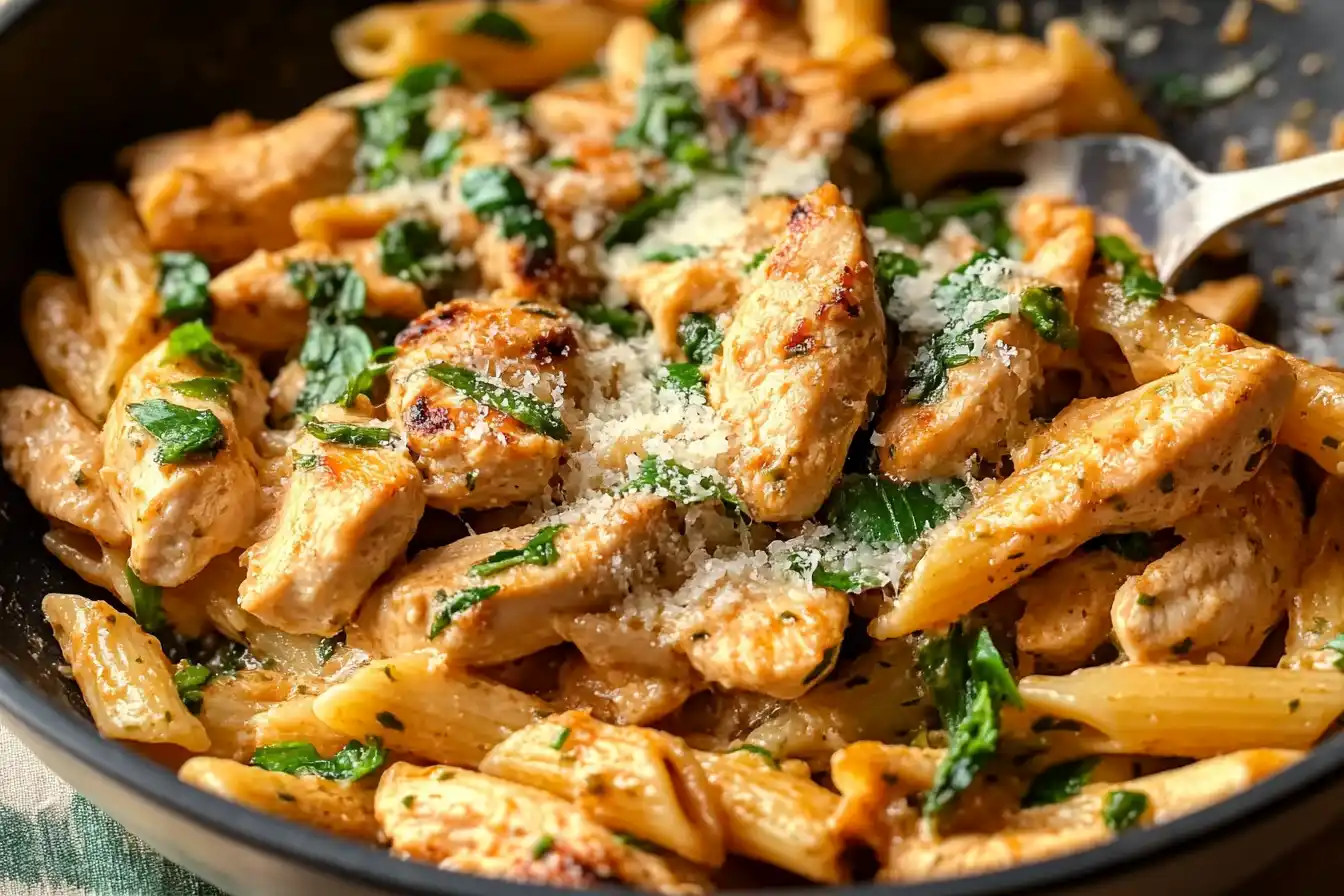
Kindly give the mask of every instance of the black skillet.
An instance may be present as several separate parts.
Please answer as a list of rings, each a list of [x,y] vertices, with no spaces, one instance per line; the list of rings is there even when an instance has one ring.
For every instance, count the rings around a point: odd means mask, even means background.
[[[365,4],[341,0],[11,0],[0,4],[0,76],[4,129],[0,144],[0,221],[7,222],[0,250],[0,292],[12,301],[0,356],[0,386],[41,383],[17,330],[17,297],[26,278],[37,268],[66,269],[55,214],[60,191],[78,178],[111,178],[115,150],[144,135],[205,123],[221,110],[244,108],[279,119],[349,81],[329,47],[330,26]],[[47,525],[6,477],[0,477],[0,717],[58,774],[166,856],[235,894],[471,894],[501,896],[534,892],[531,888],[437,871],[246,810],[179,784],[170,772],[94,733],[74,687],[56,671],[62,660],[38,609],[43,593],[89,589],[45,553],[39,540]],[[1161,828],[1135,832],[1102,849],[988,876],[905,888],[911,896],[1006,893],[1197,893],[1222,891],[1323,829],[1344,792],[1344,739],[1334,739],[1297,766],[1246,794]],[[1298,74],[1298,59],[1313,50],[1329,54],[1344,23],[1344,5],[1308,0],[1300,16],[1283,16],[1257,3],[1249,47],[1280,46],[1273,98],[1245,97],[1211,113],[1159,116],[1179,146],[1198,161],[1212,164],[1227,133],[1266,137],[1298,98],[1311,99],[1321,108],[1309,121],[1318,140],[1344,97],[1344,72],[1330,63],[1314,78]],[[1295,284],[1269,288],[1258,329],[1291,340],[1333,304],[1344,232],[1318,202],[1291,210],[1284,227],[1250,227],[1251,268],[1266,278],[1278,266],[1296,270]],[[1249,51],[1218,46],[1212,32],[1224,0],[1185,3],[1204,17],[1200,26],[1166,25],[1156,52],[1119,63],[1136,84],[1183,72],[1208,72]],[[947,11],[944,3],[899,3],[898,16]]]

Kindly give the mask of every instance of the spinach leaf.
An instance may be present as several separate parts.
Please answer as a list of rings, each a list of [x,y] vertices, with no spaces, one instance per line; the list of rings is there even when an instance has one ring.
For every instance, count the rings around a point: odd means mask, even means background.
[[[441,589],[435,594],[435,601],[440,605],[432,620],[427,637],[432,640],[453,622],[454,618],[497,594],[502,589],[497,584],[463,589],[451,595]]]
[[[1081,759],[1055,764],[1044,770],[1033,778],[1021,803],[1023,808],[1057,803],[1079,794],[1090,778],[1099,761],[1098,757],[1086,757]]]
[[[743,272],[748,274],[753,272],[769,257],[773,250],[773,246],[755,252],[743,266]]]
[[[1145,793],[1120,789],[1108,792],[1103,798],[1101,812],[1103,820],[1108,828],[1114,832],[1121,833],[1139,822],[1148,809],[1149,799]]]
[[[683,317],[679,323],[677,332],[678,342],[688,359],[695,364],[701,365],[710,364],[722,345],[723,337],[713,316],[700,312],[691,312]]]
[[[361,448],[371,448],[388,447],[396,443],[396,434],[389,428],[374,426],[364,426],[346,423],[310,420],[305,425],[305,430],[321,441]]]
[[[373,346],[366,332],[355,324],[365,312],[367,287],[364,280],[347,262],[334,263],[302,261],[290,263],[287,273],[290,283],[301,292],[310,305],[309,326],[297,360],[305,372],[304,384],[296,400],[296,412],[310,414],[319,407],[342,399],[354,378],[364,370],[373,353]]]
[[[965,198],[941,199],[931,200],[919,208],[894,207],[875,212],[867,217],[867,225],[880,228],[906,242],[922,246],[936,238],[949,220],[960,219],[983,246],[1007,254],[1012,247],[1013,236],[1002,200],[995,192],[991,191]]]
[[[644,78],[636,93],[634,117],[631,124],[616,137],[616,145],[623,148],[649,148],[669,160],[695,167],[707,167],[713,160],[705,135],[705,121],[689,55],[685,47],[672,37],[663,34],[655,38],[646,51]]]
[[[973,636],[956,623],[944,638],[931,640],[919,653],[918,666],[928,691],[932,696],[949,739],[948,749],[936,770],[933,785],[924,797],[924,817],[934,818],[952,804],[958,795],[967,789],[996,753],[998,748],[1000,707],[1005,703],[1019,707],[1023,705],[1012,678],[986,629]]]
[[[394,346],[386,346],[372,351],[368,364],[351,377],[339,398],[339,403],[346,407],[352,406],[358,396],[370,394],[378,378],[387,374],[390,369],[392,359],[396,358],[397,350]]]
[[[626,308],[619,308],[606,305],[600,302],[591,302],[574,306],[572,309],[577,316],[589,323],[608,326],[616,336],[626,339],[634,338],[647,332],[650,323],[646,315]]]
[[[193,663],[188,661],[179,666],[173,674],[173,681],[180,698],[190,711],[195,714],[199,712],[203,701],[202,687],[214,676],[212,670],[206,666]]]
[[[167,620],[162,608],[162,599],[163,593],[161,587],[143,582],[128,562],[124,568],[125,578],[132,596],[133,612],[137,621],[143,630],[152,634],[162,631],[167,627]]]
[[[271,771],[297,776],[315,776],[334,781],[353,782],[375,772],[386,761],[387,753],[378,737],[370,736],[367,744],[353,739],[329,759],[322,758],[311,743],[298,741],[273,744],[256,748],[249,764]]]
[[[203,400],[222,402],[228,401],[230,395],[231,381],[221,377],[202,376],[168,384],[174,391],[187,396]]]
[[[633,492],[649,492],[666,497],[680,504],[693,504],[716,499],[729,508],[738,508],[741,502],[716,475],[706,472],[695,472],[674,460],[655,456],[647,456],[642,461],[638,472],[617,493],[626,494]]]
[[[702,248],[694,245],[682,244],[668,246],[660,250],[647,252],[642,255],[642,260],[648,262],[670,263],[682,260],[696,258],[704,252]]]
[[[977,317],[971,316],[971,308],[1005,299],[1007,294],[996,286],[984,282],[980,273],[985,265],[993,262],[996,256],[986,253],[977,253],[970,260],[947,275],[933,291],[932,300],[948,320],[948,324],[932,336],[919,348],[906,373],[907,399],[914,402],[930,402],[940,398],[947,384],[947,371],[974,361],[979,355],[977,337],[990,324],[1008,317],[1007,311],[991,311]]]
[[[658,385],[683,395],[692,396],[705,396],[705,380],[698,363],[670,363],[663,366],[658,372]]]
[[[490,4],[458,23],[455,29],[456,33],[464,35],[474,35],[508,43],[529,46],[535,42],[530,32],[515,19],[500,11]]]
[[[367,187],[375,189],[388,186],[400,179],[421,177],[433,173],[424,171],[422,151],[428,148],[431,135],[427,119],[435,90],[460,83],[461,71],[451,63],[441,62],[413,67],[402,74],[383,99],[355,110],[360,143],[355,156],[355,170]],[[438,146],[438,164],[442,167],[444,146]]]
[[[210,330],[203,322],[197,320],[179,325],[170,334],[164,356],[165,364],[188,356],[208,373],[220,376],[234,383],[241,382],[243,372],[241,363],[216,343]]]
[[[496,223],[505,239],[521,237],[529,249],[546,257],[553,257],[556,240],[554,230],[528,196],[522,183],[508,167],[503,165],[493,165],[473,168],[464,173],[459,188],[463,202],[479,220]]]
[[[447,172],[460,156],[460,149],[466,135],[458,128],[449,128],[444,130],[434,131],[427,137],[419,158],[421,173],[424,177],[438,177]]]
[[[300,292],[311,308],[330,309],[336,317],[343,319],[356,319],[365,312],[367,301],[367,285],[349,262],[325,262],[301,260],[290,262],[287,268],[287,278],[290,284]]]
[[[868,474],[852,474],[844,477],[827,499],[820,512],[821,520],[845,539],[876,545],[896,544],[909,545],[948,519],[969,501],[969,488],[961,480],[947,479],[900,484],[881,476]]]
[[[619,213],[603,234],[603,244],[609,249],[619,244],[635,242],[643,236],[649,223],[659,216],[676,208],[681,199],[690,188],[690,184],[677,184],[657,191],[646,186],[642,197],[629,208]]]
[[[161,300],[160,313],[165,319],[179,323],[194,320],[209,320],[212,307],[208,287],[210,273],[206,264],[199,256],[188,252],[162,252],[157,255],[159,266],[157,289]]]
[[[391,222],[382,228],[377,237],[381,268],[384,273],[424,288],[432,288],[438,285],[444,273],[451,270],[451,265],[445,254],[446,250],[437,226],[421,218],[403,217]]]
[[[438,363],[424,368],[423,372],[480,403],[510,416],[541,434],[560,441],[567,441],[571,434],[564,424],[558,408],[529,394],[491,382],[473,371],[443,363]]]
[[[1054,286],[1043,287],[1037,286],[1026,289],[1020,297],[1019,313],[1036,331],[1045,340],[1065,348],[1076,348],[1079,341],[1079,332],[1072,320],[1061,288]]]
[[[1124,296],[1128,301],[1141,301],[1150,303],[1158,301],[1164,296],[1164,289],[1161,283],[1147,271],[1139,255],[1123,238],[1116,236],[1097,236],[1096,241],[1097,252],[1107,261],[1119,266],[1121,270],[1121,289]]]
[[[555,562],[558,556],[554,543],[555,536],[567,526],[563,524],[543,527],[522,548],[502,550],[494,553],[481,562],[474,565],[469,570],[470,574],[479,577],[488,577],[518,565],[525,564],[540,566],[548,566]]]
[[[191,456],[212,456],[224,446],[226,439],[224,429],[218,418],[209,410],[197,410],[173,404],[161,399],[152,399],[126,406],[129,415],[154,436],[160,442],[155,453],[155,461],[160,464],[177,464]]]

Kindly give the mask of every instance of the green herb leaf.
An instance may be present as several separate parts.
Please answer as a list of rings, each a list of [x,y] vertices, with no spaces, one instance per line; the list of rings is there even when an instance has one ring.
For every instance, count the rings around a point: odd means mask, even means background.
[[[649,22],[660,32],[678,41],[683,39],[684,33],[684,16],[686,0],[656,0],[653,4],[647,7],[645,14]]]
[[[344,320],[355,320],[365,312],[367,298],[367,287],[363,279],[349,262],[327,262],[300,260],[289,262],[287,269],[287,277],[291,285],[300,292],[310,306],[320,308],[332,308],[337,318]]]
[[[329,759],[322,758],[311,743],[298,741],[273,744],[257,748],[250,759],[251,765],[271,771],[297,776],[315,776],[334,781],[353,782],[375,772],[386,761],[387,753],[378,737],[370,736],[366,744],[354,739]]]
[[[458,23],[455,30],[458,34],[479,36],[507,43],[529,46],[535,42],[533,36],[521,23],[488,4],[484,9],[480,10]]]
[[[620,244],[635,242],[643,236],[649,224],[656,218],[675,209],[689,189],[690,184],[680,184],[657,190],[646,187],[643,196],[629,208],[619,213],[604,232],[603,243],[609,249]]]
[[[1124,297],[1129,301],[1155,302],[1161,299],[1165,292],[1161,282],[1149,274],[1137,252],[1122,238],[1116,236],[1097,236],[1096,241],[1097,252],[1106,260],[1121,267],[1122,274],[1120,286]]]
[[[1036,331],[1045,340],[1065,348],[1076,348],[1079,341],[1079,331],[1073,323],[1061,288],[1053,286],[1045,287],[1030,287],[1021,294],[1019,313]]]
[[[151,399],[145,402],[133,403],[127,406],[128,414],[159,440],[154,459],[160,464],[175,464],[194,456],[212,456],[224,446],[226,438],[222,424],[214,414],[207,410],[197,410],[173,404],[161,399]]]
[[[388,447],[396,443],[396,434],[389,428],[374,426],[366,426],[337,422],[326,422],[313,420],[305,424],[305,430],[321,441],[361,448],[373,448]]]
[[[773,247],[757,251],[751,257],[743,266],[743,273],[751,273],[757,269],[769,257],[773,250]]]
[[[914,245],[923,246],[938,236],[947,222],[953,219],[961,219],[979,242],[987,248],[1007,254],[1012,246],[1013,235],[1007,220],[1003,202],[995,192],[987,192],[964,198],[930,200],[918,209],[895,207],[882,210],[867,216],[867,224],[884,230],[891,235]]]
[[[1101,812],[1103,820],[1108,828],[1114,832],[1120,833],[1137,824],[1148,809],[1149,801],[1148,796],[1142,792],[1122,790],[1115,790],[1107,793],[1103,798]]]
[[[420,218],[402,217],[384,226],[377,236],[381,268],[384,273],[424,288],[432,288],[440,282],[444,273],[452,268],[445,256],[445,249],[437,226]]]
[[[833,646],[825,649],[819,662],[804,678],[802,682],[804,686],[810,685],[830,672],[838,652],[838,647]]]
[[[461,146],[465,139],[464,133],[459,128],[450,128],[444,130],[434,131],[428,136],[420,153],[420,167],[422,176],[431,178],[442,176],[458,161]]]
[[[1324,649],[1331,650],[1340,655],[1331,663],[1338,669],[1344,671],[1344,633],[1338,634],[1324,645]]]
[[[159,270],[157,289],[161,301],[160,313],[165,319],[179,323],[194,320],[208,320],[211,315],[211,301],[208,290],[210,272],[204,261],[197,255],[187,252],[162,252],[157,255]]]
[[[296,470],[310,470],[314,469],[321,463],[322,459],[320,456],[312,454],[297,454],[293,461],[293,468]]]
[[[1151,533],[1143,532],[1135,532],[1095,537],[1088,541],[1083,547],[1088,550],[1104,549],[1130,560],[1139,561],[1155,559],[1160,552],[1154,542]]]
[[[895,294],[895,283],[899,279],[918,275],[921,265],[919,261],[903,253],[889,250],[881,250],[876,253],[875,264],[875,279],[881,296],[884,302],[890,302]]]
[[[1080,793],[1082,789],[1088,782],[1099,761],[1098,757],[1088,757],[1061,763],[1049,767],[1034,777],[1021,801],[1022,808],[1059,803]]]
[[[493,89],[486,91],[480,95],[479,99],[481,103],[491,110],[492,118],[498,122],[520,125],[524,123],[527,110],[527,103],[516,99],[503,91]]]
[[[332,323],[319,319],[310,319],[307,335],[300,351],[299,361],[305,372],[305,381],[294,406],[299,413],[309,414],[324,405],[344,401],[352,381],[364,371],[373,353],[373,348],[368,336],[360,327],[346,323]]]
[[[542,434],[560,441],[567,441],[570,436],[557,407],[520,391],[490,382],[473,371],[439,362],[423,369],[425,373],[476,401],[511,417]]]
[[[549,256],[553,255],[555,246],[554,230],[528,196],[521,182],[506,165],[493,165],[469,169],[463,176],[459,188],[462,200],[478,219],[497,224],[506,239],[521,237],[529,250]]]
[[[435,600],[439,605],[428,631],[428,638],[432,640],[451,624],[454,618],[497,594],[502,589],[497,584],[463,589],[451,595],[440,589],[435,596]]]
[[[754,744],[742,744],[727,751],[727,753],[746,752],[759,757],[769,765],[772,769],[779,769],[780,765],[778,760],[772,752],[764,748]]]
[[[554,563],[558,556],[554,543],[555,536],[567,526],[563,524],[542,527],[522,548],[502,550],[491,555],[483,562],[474,565],[469,569],[470,574],[480,577],[488,577],[518,565],[525,564],[540,566],[548,566]]]
[[[699,312],[693,312],[684,316],[679,323],[677,333],[679,344],[689,361],[699,365],[710,364],[722,345],[723,337],[713,316]]]
[[[400,732],[405,730],[405,725],[396,715],[388,711],[380,711],[375,716],[375,718],[383,728]]]
[[[933,291],[932,300],[949,322],[943,329],[933,335],[919,348],[906,373],[907,399],[916,402],[930,402],[940,397],[947,383],[947,371],[975,360],[979,355],[976,343],[977,335],[992,323],[1007,318],[1007,311],[994,311],[978,317],[969,316],[971,308],[1005,299],[1007,294],[1002,290],[985,282],[978,272],[984,265],[994,262],[997,256],[987,253],[977,253],[971,259],[946,276]]]
[[[330,660],[335,653],[337,648],[345,643],[345,633],[343,629],[342,631],[331,637],[324,638],[319,642],[316,648],[316,655],[318,662],[324,664]]]
[[[163,592],[160,586],[150,585],[142,581],[129,563],[124,568],[124,574],[132,596],[133,610],[136,619],[143,630],[152,634],[164,630],[167,626],[167,620],[162,608],[162,600]]]
[[[638,473],[619,490],[618,495],[634,492],[649,492],[666,497],[680,504],[693,504],[717,499],[729,508],[740,508],[740,501],[716,475],[703,472],[695,472],[674,460],[649,455],[642,460]]]
[[[660,387],[668,388],[676,392],[689,396],[705,396],[705,381],[699,365],[687,362],[688,363],[670,363],[663,366],[660,370],[658,376],[658,383]]]
[[[214,676],[212,670],[206,666],[187,661],[176,669],[173,675],[173,682],[182,701],[193,714],[199,713],[203,699],[203,686]]]
[[[351,407],[358,396],[370,394],[378,378],[387,374],[391,366],[391,359],[396,358],[397,350],[394,346],[386,346],[371,352],[370,362],[350,379],[338,400],[345,407]]]
[[[557,735],[550,744],[551,749],[558,751],[562,750],[565,744],[568,740],[572,732],[569,727],[562,727]]]
[[[604,325],[610,328],[616,336],[626,339],[634,338],[648,331],[649,325],[647,316],[629,309],[612,307],[599,302],[592,302],[574,306],[572,310],[575,314],[588,323]]]
[[[651,262],[670,263],[682,260],[695,258],[702,254],[704,250],[700,247],[686,244],[676,244],[659,250],[643,253],[642,261]]]
[[[203,400],[222,402],[228,401],[232,384],[230,380],[220,377],[203,376],[169,384],[174,391],[187,396]]]
[[[705,134],[705,121],[688,52],[676,39],[664,34],[655,38],[646,51],[644,77],[636,93],[634,116],[630,125],[616,137],[616,145],[625,148],[649,148],[670,161],[680,162],[694,168],[708,167],[713,159]]]
[[[852,474],[844,477],[827,499],[820,512],[821,520],[846,539],[875,545],[898,544],[909,545],[948,519],[969,501],[969,488],[960,480],[928,480],[914,483],[900,484],[881,476],[866,474]]]
[[[554,847],[554,838],[548,834],[543,834],[536,842],[533,847],[531,852],[533,860],[540,860],[552,851]]]
[[[617,831],[613,833],[614,838],[623,845],[635,849],[645,852],[656,854],[661,854],[665,851],[657,844],[629,833]]]
[[[236,383],[242,381],[243,369],[239,361],[219,346],[213,339],[211,331],[203,322],[196,320],[178,326],[170,334],[164,356],[165,364],[188,356],[204,370]]]
[[[414,67],[402,74],[382,100],[359,108],[355,111],[360,141],[355,157],[355,169],[367,187],[375,189],[387,186],[403,178],[416,178],[443,172],[426,171],[421,167],[429,149],[430,133],[427,118],[433,99],[432,94],[440,88],[460,83],[461,71],[451,63],[441,62]],[[437,165],[445,165],[443,141],[437,148]]]

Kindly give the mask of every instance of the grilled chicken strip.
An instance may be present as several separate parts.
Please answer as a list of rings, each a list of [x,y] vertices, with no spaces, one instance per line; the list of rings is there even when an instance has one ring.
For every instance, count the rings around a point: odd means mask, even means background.
[[[241,607],[269,625],[294,634],[334,635],[347,622],[374,581],[404,552],[414,534],[425,506],[421,477],[399,440],[381,447],[355,447],[321,441],[310,433],[301,437],[292,447],[293,467],[274,533],[245,552],[248,573],[238,597]],[[374,427],[373,421],[329,407],[319,411],[314,419]]]
[[[1108,550],[1085,550],[1053,563],[1017,585],[1014,592],[1025,602],[1025,609],[1017,625],[1016,640],[1019,653],[1033,657],[1038,671],[1071,671],[1080,666],[1105,642],[1111,630],[1111,610],[1117,591],[1128,577],[1138,575],[1145,568],[1145,561],[1128,559]]]
[[[104,457],[99,430],[71,402],[43,390],[21,387],[0,391],[0,445],[5,470],[25,492],[33,506],[42,514],[88,532],[104,543],[118,547],[129,546],[130,539],[98,474]]]
[[[166,342],[148,353],[128,371],[103,429],[104,459],[101,478],[131,539],[130,564],[145,583],[176,587],[196,575],[215,557],[245,544],[256,514],[259,494],[258,479],[250,461],[255,453],[247,438],[250,426],[259,427],[265,412],[265,386],[253,363],[241,356],[234,356],[243,366],[243,380],[229,389],[231,400],[223,401],[194,397],[175,390],[172,384],[209,373],[188,358],[165,362]],[[132,406],[159,399],[181,408],[214,414],[222,429],[222,445],[212,454],[189,455],[177,463],[161,463],[155,458],[162,443],[131,415]]]
[[[1230,491],[1254,475],[1272,445],[1294,385],[1291,368],[1278,354],[1260,348],[1197,359],[1180,371],[1114,398],[1076,402],[1057,417],[1029,460],[956,521],[934,534],[928,549],[894,603],[874,621],[869,631],[877,638],[891,638],[952,621],[1093,537],[1104,533],[1164,528],[1189,515],[1214,490]]]
[[[807,519],[819,509],[839,475],[852,438],[869,417],[873,400],[884,392],[886,380],[886,322],[875,292],[869,247],[859,213],[844,205],[836,186],[827,183],[799,202],[791,215],[787,235],[766,260],[755,289],[740,301],[724,334],[723,351],[709,371],[709,401],[734,430],[733,479],[751,517],[762,522]]]
[[[561,516],[534,525],[476,535],[418,555],[370,594],[347,633],[348,643],[382,657],[425,648],[436,649],[457,664],[483,665],[517,659],[563,640],[547,620],[551,614],[605,610],[635,587],[656,580],[663,568],[680,559],[682,543],[674,505],[668,500],[641,493],[618,498],[600,497],[567,509]],[[505,559],[537,538],[551,543],[554,551],[534,547],[511,565],[494,568],[479,566]],[[546,537],[542,529],[563,525]]]
[[[562,414],[568,362],[577,344],[567,313],[555,306],[510,304],[506,301],[483,302],[461,299],[439,306],[414,321],[397,338],[399,353],[389,373],[388,418],[404,437],[426,481],[426,494],[429,505],[452,512],[496,507],[533,498],[542,492],[558,469],[564,443],[554,430],[549,436],[507,412],[492,407],[428,375],[424,369],[435,364],[464,369],[521,396],[523,401],[544,405],[553,414]]]
[[[1277,451],[1256,476],[1231,493],[1214,492],[1193,515],[1175,525],[1184,541],[1119,588],[1111,615],[1117,640],[1130,661],[1147,663],[1205,661],[1214,653],[1234,666],[1248,664],[1286,609],[1285,595],[1298,573],[1303,536],[1303,500],[1285,455]]]

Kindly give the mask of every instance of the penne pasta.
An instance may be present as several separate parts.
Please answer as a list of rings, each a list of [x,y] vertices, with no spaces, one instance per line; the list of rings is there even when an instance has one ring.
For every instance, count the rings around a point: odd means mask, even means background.
[[[1314,514],[1310,519],[1301,575],[1290,597],[1284,654],[1278,665],[1290,669],[1336,669],[1341,653],[1325,646],[1344,629],[1344,481],[1336,476],[1327,476],[1317,493]]]
[[[59,395],[72,401],[87,418],[95,422],[101,422],[111,404],[115,388],[109,389],[104,383],[112,379],[107,373],[108,360],[104,336],[91,316],[87,298],[76,279],[52,274],[40,273],[31,278],[24,288],[20,304],[20,322],[25,340],[47,385]]]
[[[1315,743],[1344,708],[1344,678],[1336,670],[1314,671],[1216,665],[1149,665],[1127,664],[1083,669],[1066,676],[1027,676],[1018,685],[1029,712],[1086,723],[1117,743],[1121,751],[1145,755],[1203,757],[1253,748],[1305,749]]]
[[[452,667],[432,653],[415,653],[371,663],[322,693],[314,702],[311,710],[322,723],[352,738],[380,737],[389,749],[437,762],[475,767],[496,744],[550,712],[541,700]]]
[[[152,744],[174,744],[198,754],[211,748],[206,730],[184,704],[173,681],[173,671],[157,640],[142,630],[133,619],[101,601],[93,601],[73,594],[48,594],[41,606],[100,734],[106,737]]]

